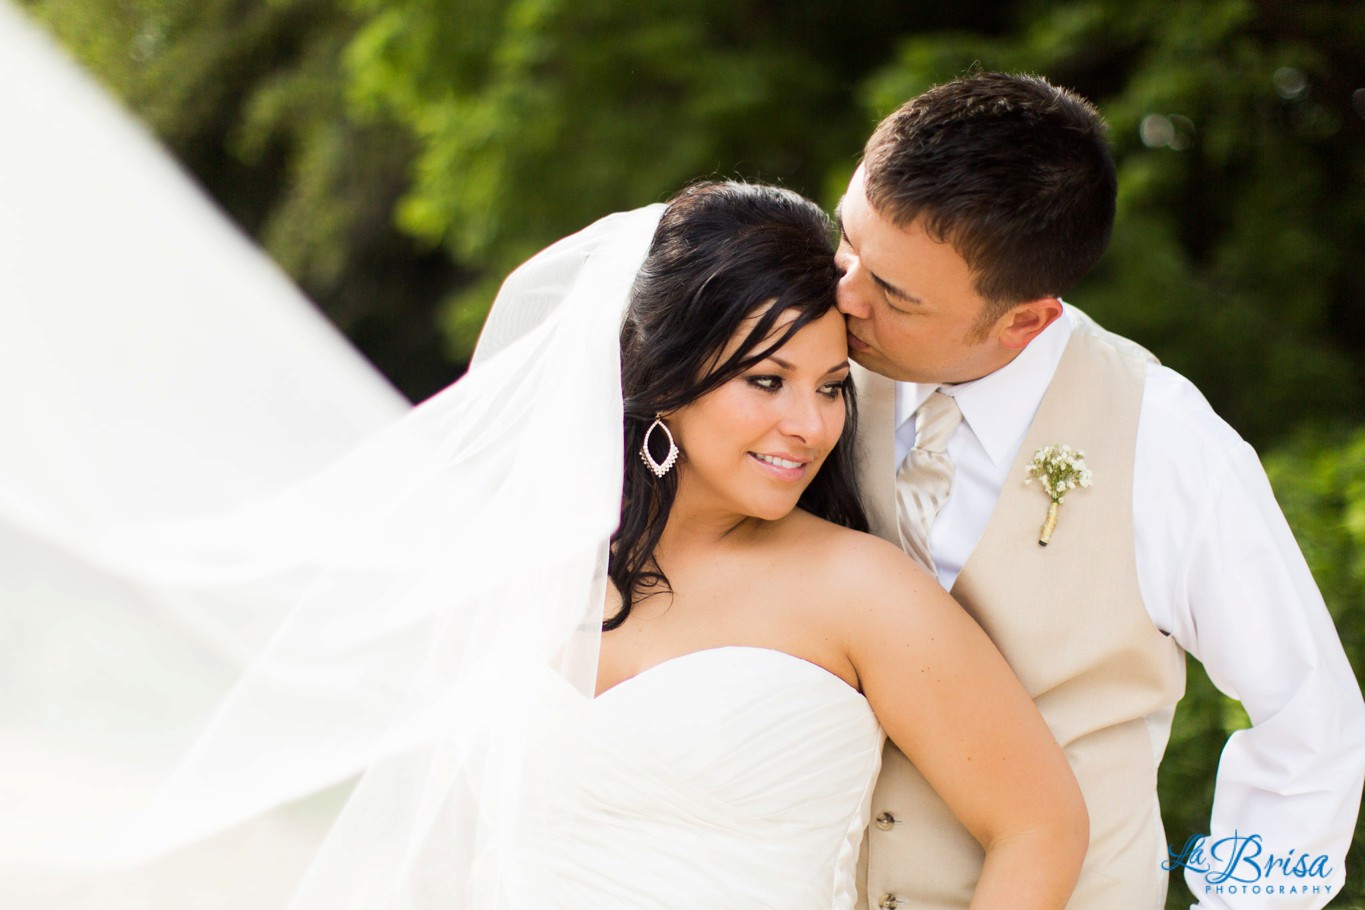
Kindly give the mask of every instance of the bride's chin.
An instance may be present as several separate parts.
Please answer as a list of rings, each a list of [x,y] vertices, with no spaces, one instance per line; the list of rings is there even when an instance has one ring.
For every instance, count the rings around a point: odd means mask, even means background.
[[[756,504],[748,510],[749,517],[768,522],[774,522],[785,518],[796,510],[798,503],[798,499],[794,498],[789,501]]]

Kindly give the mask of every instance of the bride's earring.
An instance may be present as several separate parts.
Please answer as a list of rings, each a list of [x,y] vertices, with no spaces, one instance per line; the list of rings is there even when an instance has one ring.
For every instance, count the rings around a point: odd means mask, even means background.
[[[646,431],[640,451],[641,458],[644,462],[657,477],[662,478],[674,465],[680,453],[672,434],[667,425],[663,423],[661,414],[656,414],[656,418]],[[668,441],[668,453],[662,462],[656,461],[651,452],[650,441],[655,429],[662,429]]]

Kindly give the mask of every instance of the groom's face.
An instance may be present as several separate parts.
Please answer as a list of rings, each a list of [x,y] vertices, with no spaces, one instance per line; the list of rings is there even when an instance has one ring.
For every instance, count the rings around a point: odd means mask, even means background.
[[[929,237],[918,221],[900,227],[874,209],[867,200],[861,166],[854,175],[838,210],[841,238],[836,258],[844,274],[838,289],[838,308],[845,315],[850,356],[863,367],[896,380],[939,384],[961,382],[985,376],[1007,363],[1014,353],[1000,346],[995,324],[983,323],[986,301],[974,290],[972,269],[951,245]]]

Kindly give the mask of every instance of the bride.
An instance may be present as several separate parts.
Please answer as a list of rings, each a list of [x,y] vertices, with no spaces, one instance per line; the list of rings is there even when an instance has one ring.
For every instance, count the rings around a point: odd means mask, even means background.
[[[852,477],[853,404],[827,224],[815,205],[782,190],[736,184],[697,185],[664,206],[611,216],[544,251],[507,279],[468,377],[401,418],[352,361],[295,313],[295,303],[184,191],[177,177],[0,9],[0,57],[12,69],[0,112],[24,140],[10,148],[0,226],[24,253],[3,260],[9,363],[9,413],[19,428],[0,463],[0,597],[6,654],[0,678],[0,899],[24,907],[811,907],[853,907],[856,859],[885,729],[980,840],[988,858],[973,907],[1064,907],[1086,843],[1084,805],[1060,751],[1004,662],[970,619],[899,551],[866,535]],[[74,257],[150,279],[173,257],[180,284],[139,282],[115,320],[61,268],[75,235]],[[75,217],[29,176],[91,139],[96,124],[106,156],[66,175],[114,195]],[[214,305],[208,274],[250,295]],[[58,337],[73,339],[79,356],[64,361]]]
[[[973,907],[1062,907],[1085,849],[1084,808],[1060,750],[1003,660],[975,622],[900,550],[868,534],[853,480],[854,404],[843,319],[833,306],[838,275],[830,256],[828,221],[813,203],[778,188],[721,182],[692,186],[665,209],[631,293],[620,337],[627,455],[620,519],[609,561],[611,584],[596,677],[595,723],[608,743],[559,784],[566,847],[554,862],[565,907],[853,907],[853,870],[885,728],[981,842],[988,856]],[[605,870],[601,857],[623,851]]]

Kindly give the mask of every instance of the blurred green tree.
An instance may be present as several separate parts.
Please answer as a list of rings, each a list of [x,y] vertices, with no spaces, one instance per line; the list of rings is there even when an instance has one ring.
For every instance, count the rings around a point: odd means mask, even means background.
[[[872,123],[902,99],[974,65],[1038,71],[1095,99],[1111,120],[1122,170],[1121,208],[1112,251],[1074,298],[1107,324],[1140,340],[1197,383],[1243,435],[1262,446],[1287,429],[1283,416],[1365,418],[1365,276],[1350,254],[1365,230],[1365,99],[1365,20],[1340,3],[1242,0],[1133,4],[1112,0],[989,0],[941,8],[874,0],[850,10],[808,0],[666,0],[645,10],[624,0],[281,0],[256,4],[228,0],[22,0],[142,115],[226,207],[402,387],[421,395],[453,376],[467,354],[500,277],[527,253],[607,211],[658,200],[699,175],[738,175],[781,182],[833,205]],[[431,337],[432,312],[439,304],[446,340]]]
[[[420,145],[412,185],[399,206],[399,222],[414,235],[446,245],[455,259],[478,269],[484,278],[451,298],[444,312],[452,356],[462,357],[471,347],[502,275],[536,249],[608,212],[660,200],[697,177],[738,175],[785,184],[808,194],[819,190],[833,163],[851,160],[870,125],[864,112],[846,101],[850,87],[891,50],[891,36],[925,17],[887,0],[871,0],[852,12],[809,0],[777,4],[755,0],[665,0],[645,7],[627,0],[464,0],[457,9],[434,0],[354,0],[369,19],[352,44],[348,61],[353,102],[359,109],[386,113],[408,126]]]

